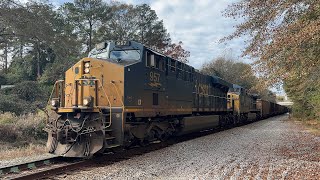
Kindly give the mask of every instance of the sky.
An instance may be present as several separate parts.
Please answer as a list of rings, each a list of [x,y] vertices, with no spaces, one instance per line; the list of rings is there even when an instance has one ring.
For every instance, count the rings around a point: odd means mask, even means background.
[[[219,57],[225,57],[247,63],[253,63],[248,57],[241,57],[242,52],[246,46],[246,37],[237,38],[223,43],[219,43],[219,40],[235,31],[235,25],[241,23],[241,20],[223,17],[223,12],[228,6],[240,0],[116,0],[124,3],[133,4],[139,4],[146,3],[150,5],[153,10],[155,10],[159,18],[163,20],[164,24],[168,31],[173,42],[177,43],[181,40],[184,44],[184,49],[190,51],[189,64],[199,70],[203,64]],[[74,0],[47,0],[57,7],[58,6],[66,2],[71,2]],[[283,94],[283,90],[277,90],[273,88],[272,91]],[[103,0],[109,2],[114,0]],[[20,0],[24,2],[29,0]]]
[[[245,46],[244,38],[240,38],[225,42],[226,43],[218,43],[219,40],[235,31],[234,25],[240,23],[233,19],[224,17],[222,11],[229,5],[238,0],[158,0],[118,0],[121,2],[132,4],[139,4],[146,3],[150,5],[153,10],[155,10],[159,18],[163,20],[164,24],[168,31],[173,42],[177,43],[182,40],[184,46],[182,47],[190,52],[189,64],[198,69],[206,62],[208,62],[218,57],[224,56],[249,63],[252,62],[247,58],[240,58],[241,54]],[[71,0],[50,0],[48,1],[55,5],[59,5]],[[105,0],[109,2],[111,0]]]
[[[129,0],[130,3],[142,3],[144,2],[150,4],[151,8],[155,10],[159,18],[164,20],[164,24],[171,36],[173,42],[177,42],[182,41],[184,44],[184,48],[190,52],[189,64],[199,69],[204,63],[221,56],[227,56],[235,59],[239,59],[242,51],[245,46],[243,38],[236,39],[225,43],[218,43],[219,40],[235,31],[234,27],[238,22],[237,22],[231,18],[224,17],[222,12],[229,5],[237,0],[182,0],[154,0],[150,1],[142,0]],[[246,59],[245,62],[251,62]]]

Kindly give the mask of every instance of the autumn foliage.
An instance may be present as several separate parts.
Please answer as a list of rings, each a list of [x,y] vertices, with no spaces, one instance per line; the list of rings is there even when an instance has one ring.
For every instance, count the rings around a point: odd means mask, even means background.
[[[178,44],[174,43],[171,44],[164,50],[164,54],[180,61],[186,63],[188,63],[188,59],[190,55],[190,52],[186,50],[184,50],[182,46],[183,46],[183,44],[181,40]]]
[[[302,0],[298,1],[284,0],[268,0],[264,1],[258,0],[243,0],[229,6],[225,12],[225,16],[242,19],[242,23],[238,24],[235,32],[223,40],[233,39],[242,36],[250,37],[249,43],[243,54],[257,59],[254,64],[255,69],[268,85],[283,84],[287,93],[295,103],[294,108],[296,115],[314,117],[320,118],[320,88],[320,16],[320,0]]]

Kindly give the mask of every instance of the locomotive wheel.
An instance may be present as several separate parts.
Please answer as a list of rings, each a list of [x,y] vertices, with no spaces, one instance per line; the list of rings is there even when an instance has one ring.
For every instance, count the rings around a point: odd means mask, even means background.
[[[169,135],[168,134],[164,132],[165,133],[160,134],[159,139],[159,140],[163,142],[167,140],[169,137]]]
[[[147,140],[143,139],[144,140],[140,140],[139,144],[141,147],[145,147],[149,145],[151,143]]]

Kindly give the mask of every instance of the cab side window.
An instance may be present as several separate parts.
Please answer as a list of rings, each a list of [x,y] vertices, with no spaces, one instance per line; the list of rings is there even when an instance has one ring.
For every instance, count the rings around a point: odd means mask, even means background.
[[[160,69],[161,57],[162,56],[156,55],[155,56],[155,67],[156,69]]]
[[[164,71],[165,67],[164,68],[165,64],[164,66],[165,61],[164,63],[164,58],[162,56],[158,55],[155,54],[149,51],[147,51],[146,54],[146,66],[152,68],[158,69],[162,71]]]
[[[150,67],[155,67],[156,65],[155,59],[155,55],[153,54],[151,54],[149,60],[150,58]]]
[[[165,58],[161,57],[159,59],[159,69],[162,71],[166,70],[165,69]]]
[[[168,70],[169,68],[171,72],[175,72],[176,70],[176,61],[172,59],[169,59],[168,68]]]
[[[147,51],[146,54],[146,65],[147,67],[151,67],[154,66],[154,59],[153,61],[154,57],[154,56],[151,52]]]
[[[182,63],[177,61],[176,65],[177,63],[176,69],[177,73],[177,77],[178,79],[182,79],[183,73],[182,67]]]

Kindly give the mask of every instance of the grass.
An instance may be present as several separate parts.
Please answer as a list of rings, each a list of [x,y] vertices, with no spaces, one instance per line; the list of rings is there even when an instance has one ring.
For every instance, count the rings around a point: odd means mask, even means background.
[[[46,152],[45,145],[47,137],[46,132],[42,130],[45,126],[46,118],[46,113],[40,112],[33,114],[29,114],[17,116],[16,114],[6,112],[0,114],[0,159],[9,159],[39,154],[42,154]]]
[[[319,120],[311,119],[312,120],[308,120],[302,121],[305,126],[309,132],[310,132],[318,136],[320,136],[320,122]]]
[[[296,118],[292,118],[293,121],[298,122],[298,123],[303,125],[306,129],[309,132],[317,136],[320,136],[320,120],[312,119],[306,119]]]
[[[12,148],[10,145],[11,144],[4,145],[6,144],[0,144],[2,146],[0,150],[0,160],[8,160],[21,157],[25,157],[37,155],[46,153],[47,152],[46,147],[45,145],[37,144],[30,144],[26,146]]]

